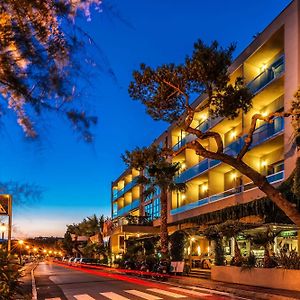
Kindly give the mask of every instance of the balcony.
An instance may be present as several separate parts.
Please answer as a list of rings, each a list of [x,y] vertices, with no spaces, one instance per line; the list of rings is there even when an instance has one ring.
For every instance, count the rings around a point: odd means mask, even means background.
[[[284,55],[280,57],[274,62],[264,71],[261,73],[251,81],[248,85],[249,90],[254,94],[255,94],[275,79],[279,77],[283,74],[285,68]]]
[[[116,190],[114,190],[113,196],[113,200],[115,200],[120,197],[124,195],[127,192],[133,188],[137,183],[137,177],[135,177],[131,182],[124,186],[124,188],[118,191]]]
[[[253,141],[250,149],[264,142],[282,132],[284,128],[284,120],[280,117],[275,117],[273,123],[268,123],[264,124],[256,129],[253,135]],[[178,183],[182,182],[186,182],[192,179],[205,172],[209,169],[215,167],[222,162],[218,160],[204,159],[203,161],[181,173],[180,175],[176,177],[175,181]],[[235,156],[239,153],[243,146],[246,135],[236,140],[224,148],[224,153],[229,154],[227,155]]]
[[[209,169],[209,160],[207,159],[205,159],[198,164],[190,168],[183,172],[175,179],[178,183],[182,182],[186,182],[204,172]]]
[[[118,217],[122,216],[139,207],[140,201],[139,199],[135,199],[134,201],[133,199],[133,202],[129,204],[117,211],[117,217]]]
[[[218,117],[216,118],[209,118],[196,127],[196,129],[200,130],[201,132],[205,132],[209,130],[209,129],[213,127],[223,119],[224,118]],[[187,134],[185,137],[180,140],[177,144],[173,146],[173,150],[176,151],[177,151],[185,145],[190,142],[197,139],[197,136],[193,134]]]
[[[251,182],[244,185],[238,186],[240,187],[230,189],[221,193],[213,195],[210,196],[188,204],[171,210],[170,214],[173,215],[185,212],[195,208],[197,208],[210,203],[222,200],[233,195],[236,195],[249,190],[257,187]],[[267,177],[268,182],[274,184],[278,182],[281,182],[284,178],[284,171],[280,171],[280,172],[269,175]]]
[[[273,123],[268,123],[264,124],[256,129],[253,135],[253,140],[251,148],[259,144],[260,144],[281,132],[284,130],[284,119],[280,117],[276,117],[275,119],[274,117]],[[244,135],[243,140],[245,137]]]

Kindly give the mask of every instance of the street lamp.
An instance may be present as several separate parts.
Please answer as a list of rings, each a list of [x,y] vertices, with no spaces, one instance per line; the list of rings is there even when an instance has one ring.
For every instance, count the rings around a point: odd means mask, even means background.
[[[18,243],[20,247],[19,248],[19,253],[20,265],[22,265],[22,252],[21,254],[22,247],[24,243],[24,241],[23,240],[19,240]]]

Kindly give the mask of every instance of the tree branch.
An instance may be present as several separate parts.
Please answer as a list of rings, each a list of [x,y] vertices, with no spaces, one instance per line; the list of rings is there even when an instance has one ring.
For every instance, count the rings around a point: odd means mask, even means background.
[[[296,114],[290,111],[288,112],[279,112],[271,113],[267,116],[263,116],[262,114],[256,114],[252,116],[252,119],[249,131],[244,141],[245,143],[237,157],[238,161],[242,160],[242,159],[249,149],[252,144],[253,140],[253,135],[256,129],[257,121],[260,120],[264,121],[268,123],[272,123],[275,117],[288,117]]]

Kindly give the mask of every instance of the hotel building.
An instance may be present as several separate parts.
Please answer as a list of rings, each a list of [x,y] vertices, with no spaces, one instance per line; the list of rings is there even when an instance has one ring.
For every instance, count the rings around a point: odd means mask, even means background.
[[[195,115],[192,125],[204,131],[213,130],[221,134],[224,143],[225,153],[234,155],[239,152],[243,144],[243,140],[249,129],[252,115],[256,113],[266,114],[289,109],[294,95],[300,85],[300,0],[296,0],[286,7],[252,42],[234,61],[230,68],[232,83],[238,77],[243,77],[254,95],[253,102],[253,108],[246,114],[242,114],[234,120],[210,117],[208,111],[203,111]],[[200,231],[206,225],[201,216],[208,215],[218,211],[222,214],[226,208],[232,208],[256,201],[265,195],[247,178],[228,165],[216,160],[206,159],[195,154],[194,150],[187,149],[183,146],[197,137],[188,134],[173,124],[160,136],[153,143],[170,146],[179,153],[172,161],[181,163],[182,169],[176,180],[187,184],[187,193],[170,193],[168,200],[168,221],[170,233],[180,229],[191,229]],[[112,217],[116,225],[112,232],[111,239],[112,251],[115,255],[124,253],[125,241],[131,236],[150,235],[159,233],[160,201],[159,193],[143,200],[141,186],[137,185],[136,178],[140,172],[128,169],[112,183]],[[289,177],[295,166],[296,158],[296,152],[293,142],[293,131],[290,118],[275,118],[274,123],[267,123],[260,121],[254,134],[252,147],[243,160],[256,170],[267,176],[269,182],[277,186]],[[271,221],[274,230],[280,231],[277,242],[290,249],[298,249],[297,228],[292,225],[278,225],[281,221],[275,217]],[[200,234],[196,237],[195,246],[199,255],[204,252],[209,252],[209,242]],[[262,214],[250,212],[239,215],[250,222],[260,223],[267,220]],[[194,106],[199,107],[204,104],[206,100],[204,95],[200,95],[195,101]],[[151,219],[152,223],[144,222],[143,215]],[[214,150],[214,145],[207,142],[207,146],[210,150]]]

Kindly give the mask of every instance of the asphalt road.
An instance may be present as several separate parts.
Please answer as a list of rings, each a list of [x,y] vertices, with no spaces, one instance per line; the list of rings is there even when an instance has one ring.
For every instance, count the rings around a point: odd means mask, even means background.
[[[233,297],[217,294],[219,292],[202,289],[195,287],[184,287],[171,285],[155,281],[147,280],[137,277],[133,277],[101,270],[93,270],[85,268],[77,268],[65,266],[49,262],[43,262],[35,269],[34,274],[38,298],[40,300],[91,300],[98,299],[125,300],[131,299],[134,300],[185,299],[203,299],[218,300],[233,299]]]

